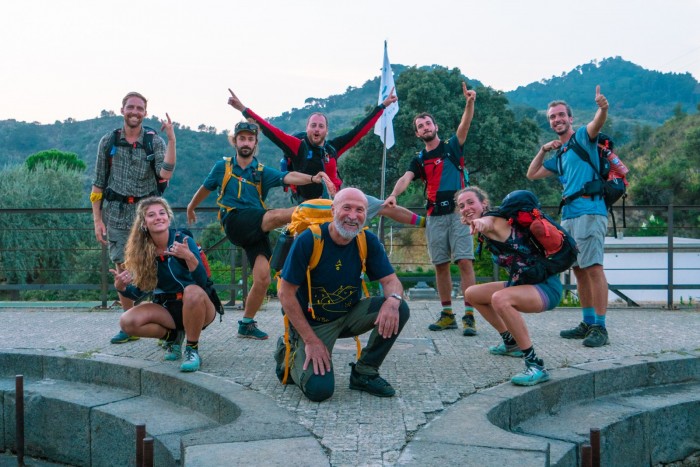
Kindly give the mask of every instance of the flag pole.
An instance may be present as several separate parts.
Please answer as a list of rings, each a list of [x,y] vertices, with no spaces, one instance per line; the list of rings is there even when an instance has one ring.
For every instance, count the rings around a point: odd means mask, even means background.
[[[386,135],[387,130],[386,125],[384,125],[383,150],[381,172],[380,197],[381,200],[385,200],[386,171],[387,156]],[[380,216],[379,223],[379,230],[380,242],[384,244],[385,231],[384,230],[384,216]],[[386,118],[383,114],[381,118]]]

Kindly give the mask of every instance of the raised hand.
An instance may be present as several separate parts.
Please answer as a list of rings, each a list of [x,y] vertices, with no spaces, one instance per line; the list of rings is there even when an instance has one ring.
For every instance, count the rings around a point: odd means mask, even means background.
[[[596,92],[595,101],[599,108],[603,110],[607,110],[609,106],[608,102],[606,98],[600,91],[600,85],[596,85]]]
[[[395,89],[393,86],[392,88],[389,95],[382,103],[385,107],[387,107],[392,104],[398,100],[397,96],[394,93]]]
[[[170,118],[168,113],[166,111],[166,116],[167,120],[161,120],[161,131],[165,131],[166,134],[168,138],[168,140],[171,140],[175,138],[173,123]]]
[[[240,100],[230,88],[228,89],[231,95],[232,96],[228,98],[228,105],[230,105],[236,109],[242,112],[245,108],[245,107]]]
[[[467,84],[466,82],[462,82],[462,88],[467,104],[474,102],[476,98],[476,92],[473,90],[468,90],[467,88]]]

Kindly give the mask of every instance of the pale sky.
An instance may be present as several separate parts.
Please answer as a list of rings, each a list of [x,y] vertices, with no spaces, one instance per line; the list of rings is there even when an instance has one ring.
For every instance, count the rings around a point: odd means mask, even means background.
[[[0,118],[47,124],[70,117],[80,121],[98,116],[102,109],[119,112],[123,95],[135,89],[149,98],[148,114],[164,117],[166,112],[176,121],[196,129],[201,123],[229,130],[242,116],[226,104],[229,86],[237,93],[243,103],[265,117],[273,117],[295,107],[303,107],[306,98],[342,94],[348,86],[357,87],[380,74],[385,39],[391,63],[421,66],[435,64],[455,68],[495,89],[506,91],[565,72],[590,61],[617,56],[654,71],[689,73],[700,80],[700,0],[354,0],[350,1],[330,0],[129,0],[118,2],[95,0],[5,0],[0,7],[0,59]]]

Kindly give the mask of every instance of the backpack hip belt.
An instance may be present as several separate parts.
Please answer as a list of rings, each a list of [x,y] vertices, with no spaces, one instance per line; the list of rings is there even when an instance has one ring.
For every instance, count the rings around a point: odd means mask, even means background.
[[[108,201],[116,201],[125,204],[136,204],[141,200],[151,196],[155,196],[156,195],[155,191],[149,194],[141,197],[121,195],[110,188],[107,188],[104,193],[104,198]]]
[[[181,301],[183,296],[183,292],[179,292],[175,293],[168,293],[154,294],[153,298],[155,303],[163,304],[167,301],[172,300],[177,300]]]

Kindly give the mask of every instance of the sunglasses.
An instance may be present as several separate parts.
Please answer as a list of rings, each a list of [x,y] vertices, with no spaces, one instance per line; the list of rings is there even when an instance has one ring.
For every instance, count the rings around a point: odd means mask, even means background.
[[[257,134],[258,130],[258,126],[257,125],[253,123],[244,122],[240,122],[235,125],[235,130],[234,128],[235,133],[237,133],[241,131],[248,131],[254,133],[252,134]]]

